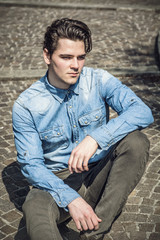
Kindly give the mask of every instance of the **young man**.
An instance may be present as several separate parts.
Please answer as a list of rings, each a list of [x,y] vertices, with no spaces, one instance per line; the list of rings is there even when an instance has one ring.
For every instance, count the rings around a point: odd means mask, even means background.
[[[58,225],[71,217],[75,223],[77,228],[81,233],[78,239],[103,239],[104,235],[110,228],[114,220],[121,211],[130,193],[138,183],[144,171],[149,151],[149,142],[144,134],[139,131],[153,122],[153,118],[150,110],[131,90],[110,74],[103,70],[84,67],[85,57],[91,50],[91,33],[87,26],[82,22],[70,19],[55,20],[47,29],[43,45],[44,60],[48,66],[47,74],[21,94],[15,103],[13,109],[13,128],[15,136],[15,142],[18,154],[18,160],[24,175],[33,186],[26,199],[23,208],[28,234],[32,240],[53,240],[68,239],[65,235],[61,236]],[[119,114],[115,119],[109,120],[109,106]]]

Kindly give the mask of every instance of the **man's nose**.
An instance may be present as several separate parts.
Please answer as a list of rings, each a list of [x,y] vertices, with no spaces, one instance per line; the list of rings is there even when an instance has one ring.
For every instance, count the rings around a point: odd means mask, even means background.
[[[77,58],[73,58],[71,64],[71,68],[78,69],[79,68],[79,64]]]

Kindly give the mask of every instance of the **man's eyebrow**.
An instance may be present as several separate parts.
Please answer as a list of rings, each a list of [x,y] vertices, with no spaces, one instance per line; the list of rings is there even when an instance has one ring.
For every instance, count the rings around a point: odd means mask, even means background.
[[[70,54],[61,54],[58,56],[63,56],[61,57],[65,56],[66,58],[66,56],[70,57],[74,56]]]
[[[63,57],[74,57],[74,55],[68,54],[61,54],[58,56]],[[87,54],[81,54],[83,55],[78,55],[78,57],[82,56],[83,57],[87,56],[85,55]]]

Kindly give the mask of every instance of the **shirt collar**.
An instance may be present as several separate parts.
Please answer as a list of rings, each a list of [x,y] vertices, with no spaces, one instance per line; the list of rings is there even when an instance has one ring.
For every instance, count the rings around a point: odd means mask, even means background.
[[[45,76],[45,80],[46,88],[52,93],[53,97],[61,103],[63,102],[66,96],[69,92],[73,92],[78,95],[79,93],[79,78],[75,84],[70,86],[69,89],[63,89],[57,88],[52,85],[49,83],[47,75],[48,75],[48,71],[47,71]]]

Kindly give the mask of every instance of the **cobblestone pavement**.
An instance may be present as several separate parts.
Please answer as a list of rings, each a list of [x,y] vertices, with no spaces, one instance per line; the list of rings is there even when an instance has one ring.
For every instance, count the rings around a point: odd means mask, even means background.
[[[0,6],[0,26],[1,30],[0,39],[0,63],[1,79],[12,77],[28,77],[33,76],[38,77],[45,72],[46,67],[43,61],[42,54],[42,48],[43,36],[46,28],[51,22],[53,20],[60,17],[70,17],[77,18],[86,22],[92,30],[93,36],[93,53],[88,55],[87,65],[107,69],[111,72],[157,72],[160,67],[157,63],[158,56],[155,57],[156,45],[156,40],[159,30],[160,14],[152,10],[144,10],[146,11],[132,9],[126,10],[118,9],[115,11],[105,11],[93,9],[62,9],[48,8],[8,7]]]
[[[140,182],[135,189],[130,195],[121,215],[113,225],[110,233],[105,236],[105,240],[160,240],[160,121],[159,117],[160,107],[160,80],[158,56],[156,54],[156,38],[159,31],[160,14],[152,10],[136,10],[132,9],[128,10],[104,11],[87,9],[85,10],[71,9],[39,8],[19,7],[9,7],[0,6],[0,25],[1,29],[0,40],[0,69],[1,73],[0,78],[0,153],[0,169],[1,173],[0,180],[0,239],[5,240],[28,240],[26,234],[25,224],[22,218],[21,206],[30,187],[21,174],[19,167],[16,161],[16,152],[14,144],[11,121],[11,111],[13,103],[20,93],[36,80],[34,77],[40,77],[45,71],[47,67],[43,64],[41,45],[46,26],[54,19],[58,17],[70,17],[77,18],[86,22],[92,30],[93,36],[93,50],[88,57],[87,65],[107,69],[118,76],[120,80],[133,89],[146,103],[153,111],[155,122],[144,131],[147,135],[151,143],[150,158],[145,173]],[[73,221],[68,225],[72,229],[71,240],[77,240],[77,234]],[[112,3],[119,4],[118,0],[109,1],[99,0],[100,3]],[[152,4],[150,0],[146,1],[142,0],[141,4]],[[131,0],[130,3],[137,4],[137,0]],[[81,0],[82,3],[90,3],[91,1]],[[123,0],[122,3],[127,4],[128,0]],[[152,1],[155,5],[160,1]],[[65,2],[73,2],[72,0],[68,0]],[[116,116],[112,111],[112,117]]]

